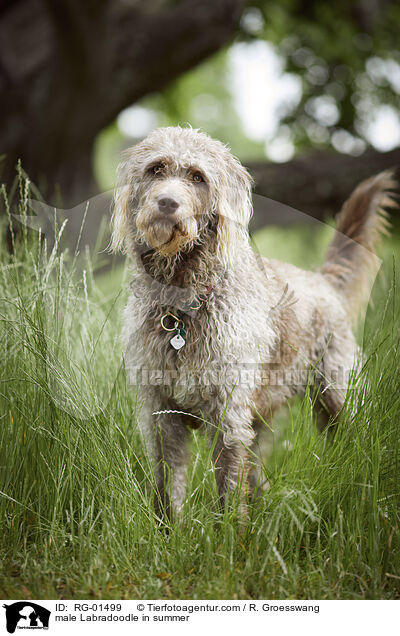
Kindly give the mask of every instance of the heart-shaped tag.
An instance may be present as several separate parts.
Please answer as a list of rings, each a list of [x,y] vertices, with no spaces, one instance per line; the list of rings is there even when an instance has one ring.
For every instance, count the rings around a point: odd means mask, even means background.
[[[178,350],[182,348],[185,344],[185,339],[178,333],[170,339],[170,343],[172,347],[176,350]]]

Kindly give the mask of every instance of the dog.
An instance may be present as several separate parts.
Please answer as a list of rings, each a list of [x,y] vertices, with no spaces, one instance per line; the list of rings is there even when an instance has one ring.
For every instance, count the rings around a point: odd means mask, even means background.
[[[167,127],[154,130],[148,137],[127,151],[117,173],[112,224],[112,250],[126,252],[132,260],[133,272],[130,293],[124,316],[125,362],[131,384],[140,385],[141,411],[139,425],[153,460],[158,492],[158,511],[172,517],[181,511],[185,496],[190,428],[200,425],[211,433],[216,481],[222,504],[237,491],[244,511],[249,490],[249,452],[255,440],[257,418],[270,419],[274,411],[296,394],[302,394],[310,380],[319,388],[318,399],[333,422],[343,406],[350,378],[360,363],[360,353],[352,329],[352,321],[361,309],[371,272],[377,265],[375,249],[380,234],[387,232],[388,220],[384,207],[394,205],[389,192],[395,185],[391,172],[384,172],[361,183],[344,205],[337,222],[337,230],[320,271],[312,272],[257,255],[249,245],[248,225],[252,214],[251,176],[224,144],[193,128]]]

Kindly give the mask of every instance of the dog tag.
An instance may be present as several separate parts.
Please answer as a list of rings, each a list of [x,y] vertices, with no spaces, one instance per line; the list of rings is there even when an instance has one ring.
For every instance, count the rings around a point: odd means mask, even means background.
[[[181,333],[182,330],[180,330],[170,339],[170,343],[172,347],[176,350],[180,349],[185,345],[186,341],[182,334]]]

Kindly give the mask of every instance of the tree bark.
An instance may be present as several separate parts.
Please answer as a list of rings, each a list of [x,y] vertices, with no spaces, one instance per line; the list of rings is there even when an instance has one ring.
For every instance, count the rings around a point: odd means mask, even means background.
[[[175,78],[221,48],[236,32],[245,0],[146,0],[56,0],[3,0],[0,5],[0,155],[6,155],[0,164],[0,180],[10,182],[14,179],[16,162],[20,158],[24,169],[46,197],[48,203],[72,206],[93,195],[96,189],[92,171],[93,142],[99,131],[112,121],[120,111],[150,92],[161,89]]]
[[[248,163],[247,167],[255,180],[254,213],[251,224],[251,230],[254,231],[268,224],[276,224],[283,225],[307,220],[307,215],[320,220],[330,215],[334,216],[340,209],[344,201],[359,182],[383,170],[394,169],[399,178],[400,149],[384,153],[369,150],[360,156],[354,157],[332,152],[318,152],[302,155],[286,163],[268,163],[264,162]],[[297,210],[305,214],[296,214]]]

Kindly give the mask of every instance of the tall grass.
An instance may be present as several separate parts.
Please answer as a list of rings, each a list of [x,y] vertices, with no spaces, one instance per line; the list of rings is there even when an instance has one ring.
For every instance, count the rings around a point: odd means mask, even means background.
[[[1,595],[6,598],[133,598],[398,598],[400,594],[400,468],[399,431],[400,397],[399,301],[394,268],[390,258],[374,289],[374,307],[369,310],[364,332],[365,366],[342,412],[333,442],[316,432],[312,390],[281,413],[272,424],[273,433],[268,431],[264,469],[271,487],[264,496],[250,503],[246,525],[239,525],[235,508],[219,511],[211,458],[203,436],[192,433],[193,451],[184,515],[166,532],[160,529],[153,510],[152,477],[136,427],[141,403],[126,382],[119,341],[121,311],[126,297],[123,284],[115,287],[109,282],[119,277],[112,270],[100,279],[93,270],[91,258],[62,246],[62,228],[56,228],[54,248],[49,248],[45,239],[23,228],[14,239],[12,253],[2,246],[0,284],[0,326],[1,338],[0,419]],[[22,182],[21,215],[27,212],[28,192]]]

